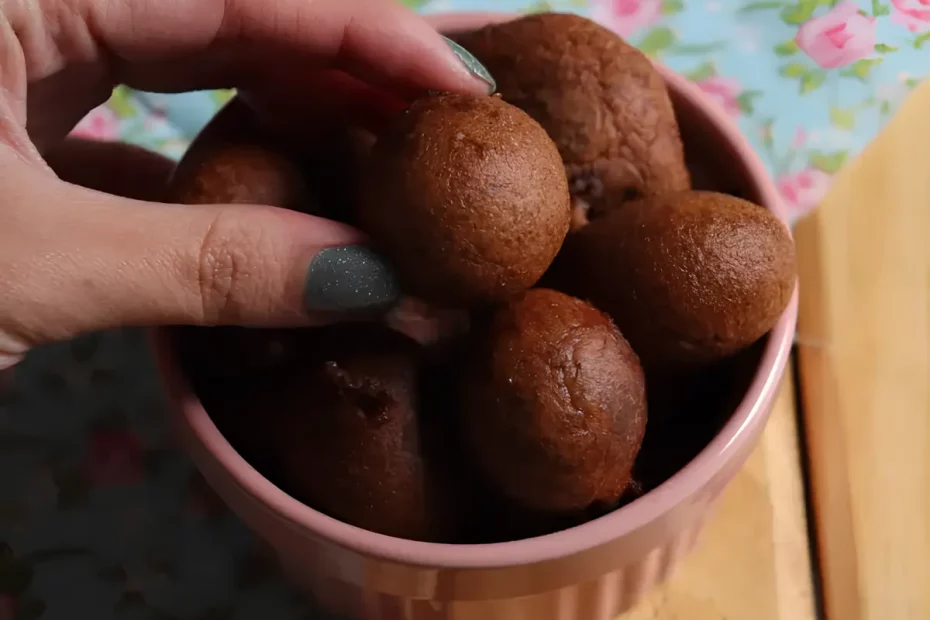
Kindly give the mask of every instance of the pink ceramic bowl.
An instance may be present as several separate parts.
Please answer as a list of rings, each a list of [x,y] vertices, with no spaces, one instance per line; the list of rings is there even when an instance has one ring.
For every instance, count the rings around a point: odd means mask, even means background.
[[[331,611],[352,618],[379,620],[608,620],[625,610],[662,580],[693,545],[711,506],[753,450],[768,417],[791,347],[797,308],[796,294],[767,341],[754,376],[737,409],[715,438],[683,469],[645,496],[602,518],[554,534],[512,542],[477,545],[434,544],[397,539],[363,530],[330,518],[290,497],[250,466],[222,436],[183,377],[169,338],[159,331],[155,338],[157,359],[179,422],[183,443],[210,484],[245,522],[273,547],[290,578]],[[743,195],[786,219],[775,189],[763,165],[725,113],[686,80],[660,66],[671,88],[697,185]],[[434,16],[436,25],[443,31],[461,30],[510,17],[498,13]]]

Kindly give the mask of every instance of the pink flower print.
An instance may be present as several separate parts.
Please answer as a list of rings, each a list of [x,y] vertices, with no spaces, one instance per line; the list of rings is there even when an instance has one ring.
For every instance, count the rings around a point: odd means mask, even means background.
[[[592,8],[592,17],[598,22],[616,33],[622,37],[627,38],[642,30],[652,26],[660,20],[662,13],[662,0],[594,0]]]
[[[144,122],[144,126],[147,131],[163,131],[167,128],[170,129],[170,125],[168,121],[166,112],[163,108],[157,107],[153,107],[147,114]]]
[[[893,6],[891,18],[891,21],[906,27],[910,31],[914,33],[922,33],[930,31],[930,0],[891,0]]]
[[[772,128],[770,123],[768,123],[759,128],[759,137],[765,142],[771,142],[772,138]]]
[[[712,76],[696,82],[697,86],[729,114],[734,117],[739,116],[741,112],[741,108],[738,101],[738,97],[742,90],[742,88],[738,81],[730,77]]]
[[[143,478],[143,449],[138,437],[125,430],[107,430],[94,433],[89,440],[87,454],[84,464],[84,472],[91,483],[97,486],[118,486],[135,484]]]
[[[797,45],[822,68],[830,69],[848,65],[867,56],[873,52],[876,40],[874,18],[860,14],[856,3],[848,0],[837,5],[823,16],[810,19],[801,26],[795,38]]]
[[[0,620],[15,620],[17,613],[17,602],[15,598],[7,594],[0,594]]]
[[[796,220],[812,210],[824,199],[831,183],[831,176],[825,172],[815,168],[807,168],[798,172],[786,174],[778,179],[776,183],[778,188],[788,207],[789,215],[792,220]]]
[[[792,140],[791,145],[792,149],[799,149],[803,147],[807,140],[807,135],[803,127],[798,126],[796,130],[794,138]]]
[[[69,135],[81,138],[100,140],[111,140],[116,139],[119,135],[119,119],[109,106],[104,105],[96,108],[86,115],[73,129]]]

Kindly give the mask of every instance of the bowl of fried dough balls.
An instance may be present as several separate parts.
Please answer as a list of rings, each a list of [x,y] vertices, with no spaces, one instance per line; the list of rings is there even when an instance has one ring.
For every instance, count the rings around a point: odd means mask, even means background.
[[[340,617],[364,620],[611,620],[664,578],[693,543],[712,504],[753,450],[765,425],[792,344],[797,306],[795,249],[773,182],[730,118],[683,78],[654,63],[612,32],[578,15],[541,13],[524,16],[462,14],[432,16],[438,29],[473,53],[495,76],[498,92],[487,96],[424,92],[375,135],[354,127],[328,127],[311,141],[277,133],[258,122],[247,104],[235,98],[208,124],[179,164],[170,190],[181,203],[259,202],[319,215],[357,226],[397,272],[404,301],[380,314],[309,328],[174,327],[154,334],[157,357],[186,447],[209,483],[276,555],[285,573],[320,606]]]

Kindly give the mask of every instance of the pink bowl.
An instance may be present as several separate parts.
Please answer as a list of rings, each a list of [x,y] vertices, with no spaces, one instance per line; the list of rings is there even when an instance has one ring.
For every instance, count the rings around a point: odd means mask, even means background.
[[[154,339],[157,361],[178,418],[181,439],[206,479],[240,517],[274,549],[290,578],[330,611],[358,619],[451,620],[608,620],[628,608],[663,579],[693,545],[713,502],[742,466],[757,443],[770,411],[790,351],[797,313],[797,291],[768,339],[754,376],[738,407],[715,438],[683,469],[645,496],[610,514],[577,527],[541,537],[497,544],[453,545],[408,541],[377,534],[337,521],[293,499],[250,466],[222,436],[184,378],[166,331],[156,331]],[[743,195],[758,202],[786,221],[776,190],[761,162],[725,113],[683,78],[660,66],[672,93],[697,185]],[[432,17],[439,30],[461,30],[512,17],[499,14],[451,14]]]

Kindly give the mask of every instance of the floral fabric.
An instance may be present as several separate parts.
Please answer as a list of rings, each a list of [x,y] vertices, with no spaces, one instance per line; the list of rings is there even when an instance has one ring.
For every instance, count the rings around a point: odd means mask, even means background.
[[[305,620],[321,617],[305,607],[264,560],[259,547],[239,521],[227,512],[172,441],[164,405],[142,334],[132,330],[93,335],[33,352],[5,381],[0,393],[0,620],[150,619],[171,620]],[[574,0],[532,3],[522,0],[410,0],[418,10],[574,11],[591,16],[694,81],[738,122],[769,168],[795,218],[813,208],[829,189],[831,176],[868,143],[930,66],[930,0]],[[75,129],[76,135],[130,141],[179,158],[192,137],[231,93],[216,91],[167,96],[117,89],[108,103],[89,114]]]

